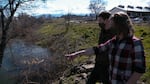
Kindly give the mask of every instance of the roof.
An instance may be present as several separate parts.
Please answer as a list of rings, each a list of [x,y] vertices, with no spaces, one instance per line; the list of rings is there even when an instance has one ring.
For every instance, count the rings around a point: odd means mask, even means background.
[[[130,6],[131,5],[125,6],[119,5],[118,7],[114,7],[114,8],[109,11],[111,11],[115,9],[121,10],[124,11],[128,11],[141,12],[150,12],[150,7],[146,7],[136,6],[138,7]]]

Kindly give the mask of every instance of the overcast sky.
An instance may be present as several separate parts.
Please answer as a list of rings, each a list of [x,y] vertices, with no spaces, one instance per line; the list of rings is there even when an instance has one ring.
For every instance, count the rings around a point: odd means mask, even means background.
[[[41,3],[43,2],[37,2],[36,5],[38,5],[38,8],[35,8],[33,11],[34,14],[44,14],[42,13],[47,14],[64,14],[68,13],[83,14],[88,13],[91,11],[88,8],[90,0],[47,0],[47,2],[43,4]],[[148,6],[148,2],[150,2],[150,0],[105,0],[107,4],[106,5],[106,10],[109,10],[116,6],[121,5],[127,5],[140,6],[144,6],[142,7]]]

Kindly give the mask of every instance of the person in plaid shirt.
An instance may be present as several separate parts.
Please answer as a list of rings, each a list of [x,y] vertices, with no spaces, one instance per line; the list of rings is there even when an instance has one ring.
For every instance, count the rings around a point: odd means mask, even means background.
[[[108,51],[109,57],[109,84],[136,84],[138,80],[142,75],[144,73],[145,73],[146,66],[145,65],[145,57],[143,45],[140,39],[139,39],[134,36],[134,32],[131,20],[127,14],[122,12],[117,12],[119,13],[116,13],[110,18],[109,22],[109,26],[113,26],[116,30],[116,36],[114,36],[114,37],[103,44],[90,48],[89,48],[82,50],[69,54],[65,55],[70,59],[77,57],[75,56],[82,55],[88,55],[97,54],[101,54],[102,51]]]

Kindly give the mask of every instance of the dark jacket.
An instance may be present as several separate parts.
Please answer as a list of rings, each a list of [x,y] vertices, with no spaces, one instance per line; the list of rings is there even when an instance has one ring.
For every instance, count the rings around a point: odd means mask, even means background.
[[[112,38],[115,34],[114,30],[112,29],[114,28],[111,28],[108,30],[101,29],[100,35],[99,36],[98,45],[102,43],[104,43],[108,40]],[[108,58],[108,52],[103,52],[99,55],[96,55],[96,60],[95,58],[96,64],[101,64],[108,65],[108,61],[109,63]]]

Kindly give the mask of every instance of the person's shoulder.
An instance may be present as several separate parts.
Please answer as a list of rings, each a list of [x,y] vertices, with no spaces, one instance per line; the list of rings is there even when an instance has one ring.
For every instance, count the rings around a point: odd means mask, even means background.
[[[134,37],[133,35],[132,40],[136,41],[141,40],[135,36]]]
[[[137,38],[139,37],[133,36],[132,38],[133,42],[141,42],[141,39]]]
[[[134,45],[141,45],[142,43],[141,39],[140,39],[135,36],[132,37],[132,38]]]

